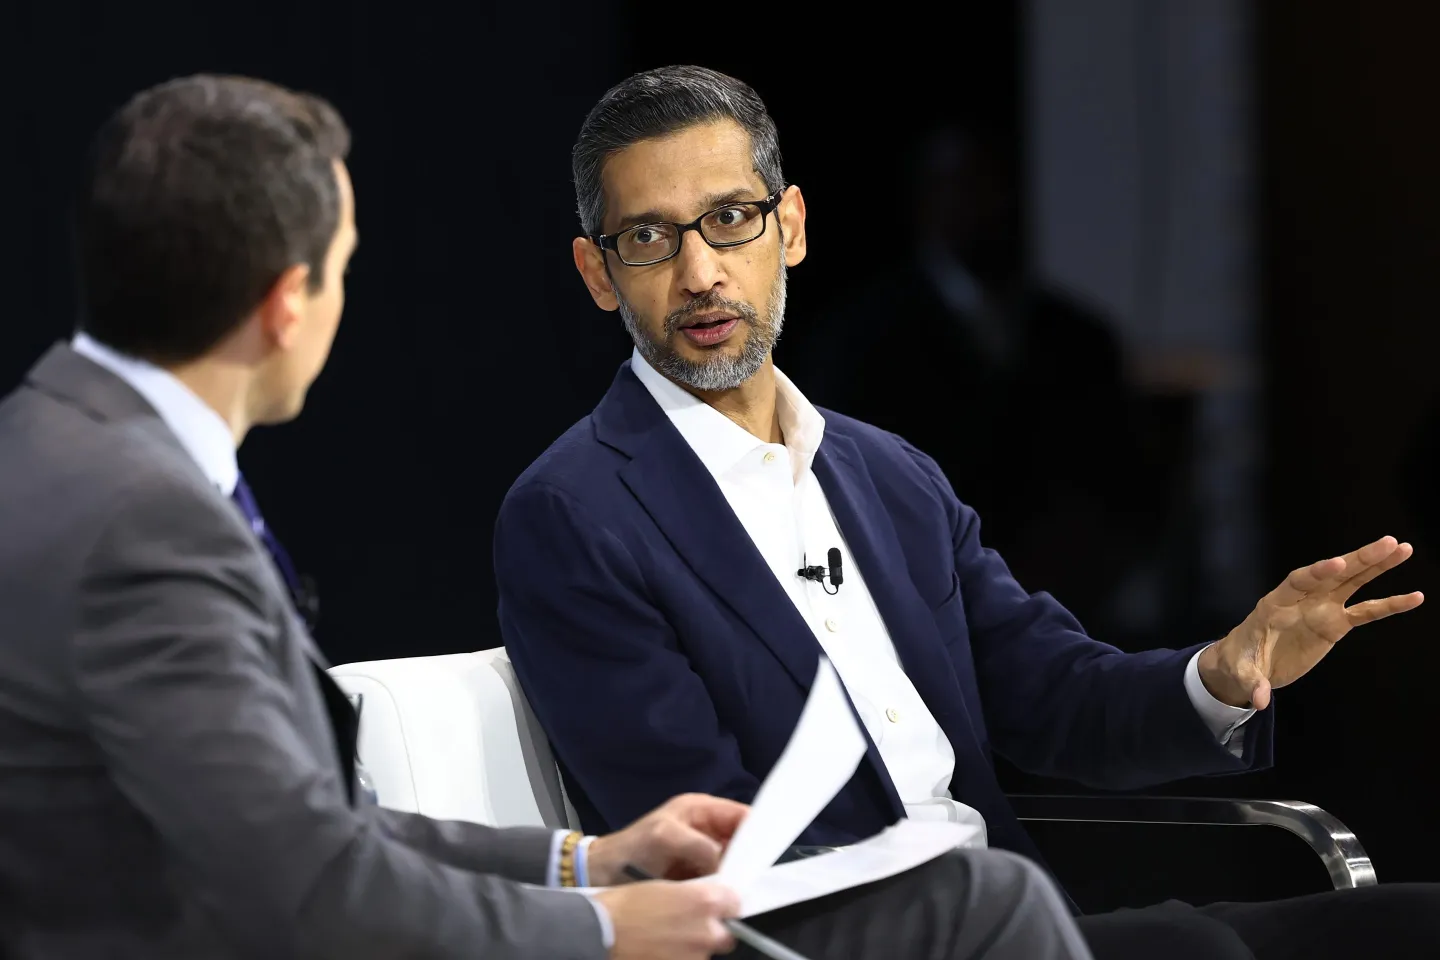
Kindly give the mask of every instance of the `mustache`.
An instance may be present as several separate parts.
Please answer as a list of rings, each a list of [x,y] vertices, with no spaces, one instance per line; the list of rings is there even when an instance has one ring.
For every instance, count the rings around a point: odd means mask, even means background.
[[[711,293],[694,299],[665,317],[665,331],[667,336],[673,336],[681,326],[701,314],[722,313],[733,313],[748,325],[754,326],[758,319],[758,312],[749,304],[743,301],[733,300]]]

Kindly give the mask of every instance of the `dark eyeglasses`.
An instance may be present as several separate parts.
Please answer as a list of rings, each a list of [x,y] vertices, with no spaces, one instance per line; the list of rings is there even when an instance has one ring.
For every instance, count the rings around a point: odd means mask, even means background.
[[[631,266],[645,266],[669,260],[679,252],[685,233],[695,229],[712,248],[725,248],[741,245],[757,239],[764,234],[769,213],[775,209],[784,193],[784,187],[762,200],[730,203],[709,211],[687,224],[659,222],[641,224],[612,235],[593,235],[589,238],[601,249],[615,251],[622,263]]]

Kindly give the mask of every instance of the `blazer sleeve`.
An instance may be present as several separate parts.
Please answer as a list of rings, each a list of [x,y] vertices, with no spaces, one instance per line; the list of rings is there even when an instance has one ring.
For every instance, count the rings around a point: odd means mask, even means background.
[[[985,721],[995,750],[1027,772],[1073,780],[1099,789],[1129,789],[1195,776],[1237,773],[1268,767],[1272,761],[1274,707],[1252,717],[1244,727],[1243,757],[1237,758],[1220,745],[1200,717],[1184,689],[1184,670],[1199,646],[1126,653],[1088,637],[1073,616],[1047,593],[1026,593],[999,555],[981,544],[978,514],[958,500],[942,471],[929,457],[907,444],[908,451],[933,484],[941,500],[950,531],[960,598],[965,610]]]
[[[511,492],[500,512],[494,541],[501,633],[519,681],[569,780],[582,796],[573,798],[588,831],[597,833],[621,828],[677,794],[699,792],[750,802],[758,788],[758,779],[744,768],[734,736],[722,724],[704,683],[692,668],[669,622],[649,595],[642,574],[624,545],[566,492],[547,483],[532,482]],[[600,822],[586,816],[585,805],[592,807]]]
[[[467,821],[439,820],[414,813],[367,805],[365,810],[378,820],[390,837],[436,861],[471,872],[489,873],[529,884],[544,885],[551,866],[556,830],[545,827],[509,827],[501,830]]]
[[[116,787],[134,806],[213,921],[244,956],[575,957],[605,957],[598,917],[582,896],[540,889],[477,871],[514,869],[516,881],[542,877],[550,845],[548,831],[469,830],[466,838],[476,849],[467,870],[443,863],[392,837],[380,820],[349,806],[332,744],[313,735],[301,709],[320,696],[308,669],[297,684],[281,666],[285,629],[263,581],[263,559],[240,525],[224,522],[215,505],[182,483],[139,483],[125,495],[84,565],[78,621],[69,653],[74,694]]]

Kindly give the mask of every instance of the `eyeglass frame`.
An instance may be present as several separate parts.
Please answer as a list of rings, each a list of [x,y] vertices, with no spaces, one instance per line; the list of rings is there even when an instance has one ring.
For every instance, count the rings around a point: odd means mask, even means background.
[[[590,235],[589,239],[603,251],[608,250],[615,252],[622,265],[636,267],[649,266],[664,262],[677,256],[683,247],[685,234],[691,231],[697,231],[707,245],[715,249],[726,249],[750,243],[763,237],[767,229],[769,215],[776,210],[787,188],[783,186],[772,194],[759,200],[734,201],[714,207],[687,224],[664,221],[655,221],[636,224],[614,234]],[[719,211],[742,205],[756,205],[762,210],[762,230],[753,237],[743,240],[724,242],[712,242],[699,226],[706,218]],[[671,253],[657,259],[640,263],[630,263],[618,252],[618,241],[621,236],[646,227],[671,226],[677,230],[677,240],[675,248]]]

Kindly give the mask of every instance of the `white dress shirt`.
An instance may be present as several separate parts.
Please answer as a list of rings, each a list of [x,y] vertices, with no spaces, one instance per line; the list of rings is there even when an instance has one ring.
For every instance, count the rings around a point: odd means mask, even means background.
[[[656,372],[637,351],[632,355],[632,369],[706,468],[739,521],[834,666],[881,757],[910,818],[964,822],[981,828],[976,844],[985,844],[985,822],[976,810],[952,798],[948,789],[954,772],[954,749],[901,666],[892,640],[865,584],[865,572],[848,549],[812,466],[824,434],[824,418],[778,368],[776,409],[784,443],[765,443],[710,406]],[[1188,664],[1183,687],[1202,718],[1222,743],[1230,743],[1232,734],[1253,712],[1230,707],[1212,698],[1199,679],[1197,654]],[[801,578],[795,572],[805,564],[824,564],[831,547],[841,549],[844,585],[832,595],[822,584]],[[1237,737],[1230,747],[1237,756],[1242,745]]]
[[[239,477],[237,453],[231,428],[219,414],[171,373],[151,363],[122,354],[81,332],[71,342],[72,349],[119,377],[147,401],[171,430],[211,482],[227,497],[234,493]],[[568,831],[560,830],[554,833],[545,884],[551,888],[559,886],[559,865],[562,842]],[[608,950],[614,945],[613,924],[604,905],[590,898],[600,924],[603,943]],[[577,849],[575,857],[578,886],[588,885],[588,849],[593,838],[586,838]]]

